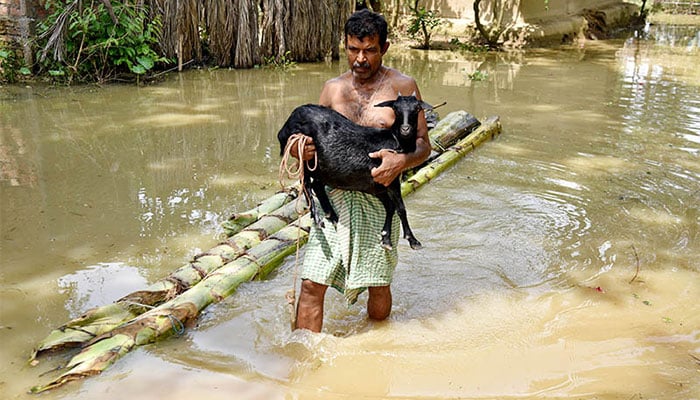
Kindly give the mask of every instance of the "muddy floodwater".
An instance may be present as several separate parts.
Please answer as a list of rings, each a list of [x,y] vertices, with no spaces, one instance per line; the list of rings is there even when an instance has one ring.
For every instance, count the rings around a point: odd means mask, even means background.
[[[135,349],[102,373],[35,397],[41,399],[537,399],[700,399],[700,34],[695,27],[655,26],[628,38],[517,53],[478,54],[390,49],[385,63],[416,77],[426,102],[446,103],[439,115],[465,109],[480,119],[498,114],[504,131],[406,199],[410,222],[424,249],[412,251],[403,240],[393,288],[394,304],[389,321],[374,324],[366,319],[366,295],[349,308],[338,293],[328,290],[324,333],[290,332],[284,293],[294,284],[295,256],[291,256],[267,279],[244,284],[231,296],[207,308],[198,321],[181,336]],[[294,106],[317,101],[322,82],[345,70],[345,63],[301,64],[290,70],[196,70],[168,75],[163,82],[147,86],[0,87],[0,252],[0,398],[31,399],[28,389],[59,376],[52,368],[68,360],[63,354],[42,358],[36,367],[26,364],[33,347],[54,328],[94,306],[106,304],[159,279],[217,243],[222,232],[220,225],[233,212],[248,209],[278,190],[279,147],[275,135]]]

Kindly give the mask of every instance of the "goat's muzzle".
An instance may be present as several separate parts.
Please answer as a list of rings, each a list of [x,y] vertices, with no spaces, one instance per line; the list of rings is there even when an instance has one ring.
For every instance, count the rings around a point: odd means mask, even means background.
[[[411,125],[407,124],[402,124],[400,127],[400,135],[403,137],[407,137],[412,134],[412,132],[413,130]]]

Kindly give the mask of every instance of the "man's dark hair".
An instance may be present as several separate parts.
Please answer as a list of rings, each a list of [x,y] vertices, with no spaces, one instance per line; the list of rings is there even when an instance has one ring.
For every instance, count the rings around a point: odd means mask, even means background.
[[[371,11],[367,9],[362,9],[352,14],[345,23],[345,41],[347,44],[347,36],[354,36],[361,40],[374,35],[379,35],[379,44],[382,48],[387,40],[388,29],[386,20],[382,15]]]

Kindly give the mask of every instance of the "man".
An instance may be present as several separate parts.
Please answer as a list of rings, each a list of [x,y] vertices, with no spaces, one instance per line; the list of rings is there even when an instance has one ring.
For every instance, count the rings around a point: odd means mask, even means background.
[[[301,290],[297,308],[297,328],[320,332],[322,327],[324,298],[329,285],[343,293],[350,304],[354,303],[361,292],[368,288],[369,296],[367,310],[369,318],[382,321],[389,316],[392,304],[390,285],[397,259],[396,245],[391,251],[381,247],[379,237],[385,217],[384,208],[377,198],[369,194],[334,189],[328,194],[340,219],[336,227],[329,223],[323,228],[312,226],[303,265]],[[360,125],[383,128],[392,126],[395,118],[392,108],[374,107],[379,102],[396,99],[399,92],[404,95],[415,94],[420,100],[420,93],[414,79],[382,64],[382,59],[389,46],[386,20],[379,14],[363,9],[351,15],[345,24],[345,49],[350,70],[326,82],[320,96],[319,104],[334,109]],[[419,116],[416,150],[412,153],[400,154],[385,149],[372,153],[370,157],[381,159],[381,165],[371,170],[375,181],[387,186],[404,170],[420,165],[429,156],[430,148],[425,117],[422,111]],[[315,149],[310,141],[304,148],[302,160],[312,160]],[[394,218],[392,243],[398,244],[398,218]]]

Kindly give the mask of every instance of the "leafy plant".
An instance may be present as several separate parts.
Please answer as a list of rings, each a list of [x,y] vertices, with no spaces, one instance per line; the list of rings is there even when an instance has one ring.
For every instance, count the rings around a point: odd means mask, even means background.
[[[488,47],[480,44],[460,41],[458,38],[452,38],[449,43],[452,47],[461,50],[472,52],[484,52],[488,51]]]
[[[54,10],[46,19],[38,24],[38,30],[41,48],[38,59],[43,70],[56,79],[63,79],[69,83],[75,80],[84,82],[91,81],[104,82],[116,79],[121,76],[138,77],[153,69],[156,63],[169,61],[156,52],[161,27],[159,19],[149,19],[147,7],[126,2],[113,4],[109,1],[99,1],[93,0],[88,4],[80,0],[59,1],[49,0],[46,4],[47,10]]]
[[[31,72],[22,59],[17,56],[17,52],[11,49],[2,47],[0,50],[0,82],[15,83],[17,82],[19,77],[31,75]]]
[[[488,79],[488,72],[480,71],[481,70],[477,70],[471,73],[467,73],[467,77],[472,81],[483,81]]]
[[[271,68],[280,69],[286,70],[296,66],[298,64],[292,59],[290,51],[286,51],[284,55],[279,57],[272,56],[268,57],[264,57],[263,61],[264,65]]]
[[[439,18],[439,11],[426,9],[423,5],[419,7],[419,0],[415,0],[412,7],[409,2],[408,6],[412,14],[412,16],[409,21],[407,32],[412,39],[417,40],[421,43],[421,48],[426,49],[430,49],[430,41],[433,31],[441,24],[441,18]]]

